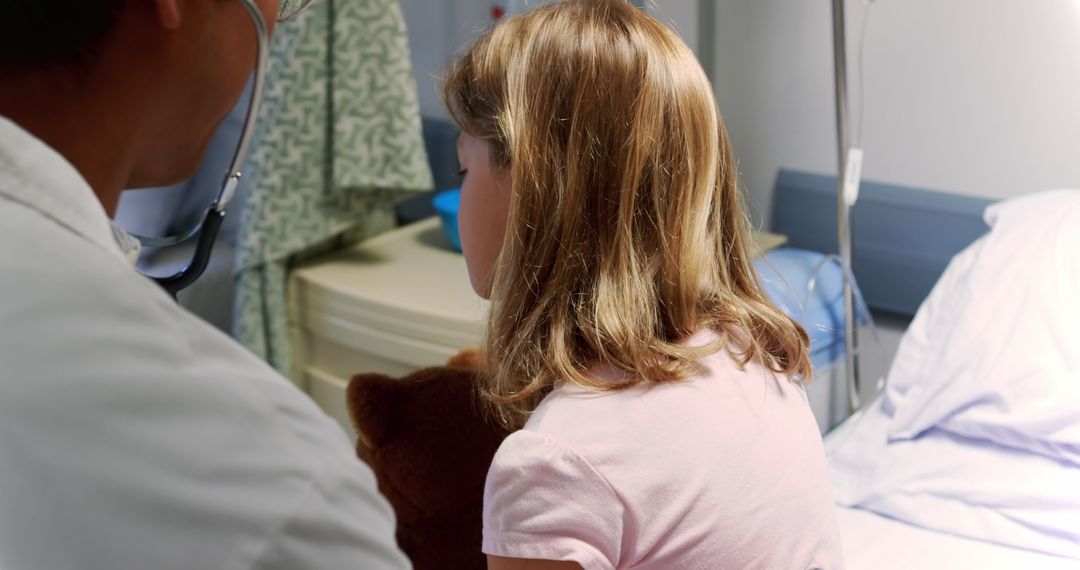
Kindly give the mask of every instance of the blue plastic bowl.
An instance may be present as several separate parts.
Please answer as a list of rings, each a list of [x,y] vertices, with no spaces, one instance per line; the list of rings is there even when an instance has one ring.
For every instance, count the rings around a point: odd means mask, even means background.
[[[456,188],[436,194],[433,199],[433,205],[441,220],[443,230],[454,249],[461,253],[462,249],[460,238],[458,220],[458,215],[460,203],[460,189]]]

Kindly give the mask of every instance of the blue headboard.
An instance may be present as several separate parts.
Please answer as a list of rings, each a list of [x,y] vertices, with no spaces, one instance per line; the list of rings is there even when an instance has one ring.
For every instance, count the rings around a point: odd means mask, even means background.
[[[902,315],[913,315],[943,272],[952,257],[987,231],[982,215],[984,210],[993,200],[864,181],[861,186],[859,200],[853,211],[853,270],[870,308]],[[772,231],[786,235],[791,247],[833,253],[838,252],[836,182],[834,177],[781,169],[776,182],[772,216]]]

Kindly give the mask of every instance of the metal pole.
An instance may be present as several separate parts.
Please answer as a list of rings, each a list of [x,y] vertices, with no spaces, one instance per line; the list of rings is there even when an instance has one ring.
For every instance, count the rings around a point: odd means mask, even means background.
[[[832,0],[834,63],[838,154],[837,197],[838,240],[840,255],[845,267],[851,267],[852,258],[851,219],[851,209],[844,200],[844,181],[847,170],[848,150],[847,133],[847,95],[845,15],[844,0]],[[852,284],[845,278],[843,287],[845,335],[845,375],[849,408],[852,413],[860,407],[857,364],[855,353],[856,346],[854,301]]]

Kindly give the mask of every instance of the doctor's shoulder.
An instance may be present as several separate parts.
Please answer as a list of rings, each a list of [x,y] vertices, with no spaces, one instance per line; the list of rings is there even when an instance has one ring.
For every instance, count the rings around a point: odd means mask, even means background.
[[[0,231],[0,325],[0,566],[55,568],[407,568],[407,562],[394,545],[394,519],[369,470],[357,460],[343,431],[287,380],[223,334],[180,308],[153,284],[87,241],[35,231],[40,221],[23,218]]]

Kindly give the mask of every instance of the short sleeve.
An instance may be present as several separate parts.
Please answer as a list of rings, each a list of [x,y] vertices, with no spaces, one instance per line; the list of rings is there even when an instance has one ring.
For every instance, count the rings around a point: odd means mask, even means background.
[[[490,468],[485,487],[483,551],[487,554],[507,557],[578,562],[585,570],[613,569],[619,564],[627,511],[621,499],[600,473],[579,453],[558,441],[538,433],[523,430],[510,435],[500,447]]]

